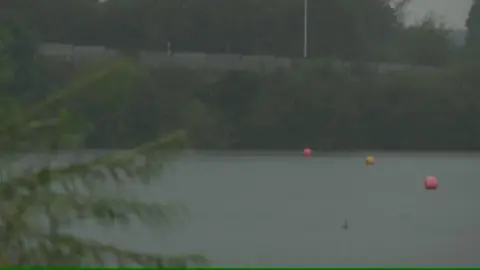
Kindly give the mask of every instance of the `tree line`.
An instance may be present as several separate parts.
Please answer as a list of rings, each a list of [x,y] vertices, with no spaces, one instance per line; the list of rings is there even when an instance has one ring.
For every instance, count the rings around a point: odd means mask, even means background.
[[[41,39],[48,42],[59,42],[80,45],[101,45],[126,51],[149,50],[171,50],[181,52],[188,51],[214,53],[264,54],[291,57],[303,57],[304,11],[304,2],[295,0],[276,0],[272,1],[248,0],[241,1],[227,0],[142,0],[138,1],[124,0],[99,1],[95,0],[73,0],[65,1],[57,0],[37,1],[33,0],[13,1],[3,1],[0,5],[4,10],[18,10],[34,29]],[[375,0],[341,0],[337,1],[323,0],[315,0],[308,3],[308,41],[310,57],[336,57],[348,60],[376,60],[409,62],[439,65],[445,64],[445,60],[426,59],[421,60],[405,56],[409,50],[419,50],[430,55],[434,52],[416,46],[419,37],[424,38],[423,43],[433,45],[444,53],[451,48],[452,43],[445,39],[440,30],[431,32],[432,28],[429,20],[412,29],[403,27],[400,15],[404,6],[397,3],[409,1]],[[425,56],[417,51],[416,56]]]
[[[176,129],[186,129],[193,147],[213,149],[295,149],[308,145],[315,149],[333,150],[370,149],[478,149],[480,128],[476,122],[480,99],[476,58],[480,15],[475,1],[466,24],[468,33],[465,47],[456,47],[447,36],[448,30],[430,16],[412,27],[406,27],[401,24],[400,8],[385,0],[321,0],[309,1],[309,54],[322,60],[310,65],[268,73],[233,71],[228,72],[172,69],[147,70],[128,58],[132,52],[145,49],[164,50],[169,42],[174,51],[226,52],[248,54],[265,54],[296,57],[301,56],[303,47],[303,1],[285,0],[268,1],[192,0],[175,1],[169,0],[111,0],[104,2],[86,0],[2,1],[1,31],[2,55],[0,62],[2,94],[27,106],[34,101],[51,94],[72,80],[80,80],[82,74],[96,71],[103,63],[72,68],[67,64],[35,56],[35,47],[38,42],[57,42],[81,45],[104,45],[126,52],[121,68],[91,85],[93,89],[65,106],[95,130],[86,140],[85,147],[104,148],[128,147]],[[378,74],[362,63],[379,60],[442,67],[442,71],[434,72],[407,70]],[[346,67],[336,60],[352,61],[354,65]]]

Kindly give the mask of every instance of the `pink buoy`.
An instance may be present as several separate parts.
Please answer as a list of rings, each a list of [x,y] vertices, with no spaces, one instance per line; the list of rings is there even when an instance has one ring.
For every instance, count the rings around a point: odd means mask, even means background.
[[[311,149],[307,147],[307,148],[304,149],[304,156],[306,157],[310,157],[312,154],[312,150]]]
[[[438,187],[438,181],[437,177],[433,176],[429,176],[427,177],[426,178],[424,182],[425,188],[425,189],[430,190],[436,190]]]

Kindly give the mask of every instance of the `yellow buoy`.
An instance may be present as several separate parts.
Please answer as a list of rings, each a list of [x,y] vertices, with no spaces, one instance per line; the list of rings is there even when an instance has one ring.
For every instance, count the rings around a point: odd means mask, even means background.
[[[367,156],[365,160],[365,162],[367,166],[371,166],[375,164],[375,158],[372,156]]]

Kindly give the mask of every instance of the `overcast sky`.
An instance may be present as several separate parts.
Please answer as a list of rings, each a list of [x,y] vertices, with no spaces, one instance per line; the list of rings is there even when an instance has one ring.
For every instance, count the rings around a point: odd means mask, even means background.
[[[420,20],[423,16],[429,12],[433,12],[437,17],[447,25],[447,27],[454,29],[461,29],[465,28],[465,21],[468,16],[468,12],[472,3],[472,0],[413,0],[407,10],[406,19],[408,24],[414,23],[416,21]]]

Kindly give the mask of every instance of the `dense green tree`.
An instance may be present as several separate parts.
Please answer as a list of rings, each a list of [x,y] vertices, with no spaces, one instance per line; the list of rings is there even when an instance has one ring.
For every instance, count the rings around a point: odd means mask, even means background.
[[[468,31],[467,33],[466,42],[467,46],[473,47],[478,45],[480,42],[480,1],[474,0],[473,1],[473,2],[469,12],[468,17],[466,21],[466,27]]]
[[[474,79],[479,76],[477,75],[479,66],[478,61],[476,61],[480,55],[480,16],[480,2],[475,0],[474,0],[470,9],[466,23],[467,32],[463,54],[461,59],[464,66],[464,72],[472,75],[469,79]]]
[[[389,40],[396,31],[397,21],[394,9],[390,7],[389,1],[381,0],[355,1],[350,0],[336,1],[321,0],[319,1],[310,1],[311,7],[309,11],[312,17],[310,22],[311,52],[311,56],[335,56],[347,59],[361,60],[370,59],[376,59],[376,54],[383,44]]]
[[[38,1],[26,0],[22,0],[12,4],[12,9],[23,15],[23,19],[29,22],[31,26],[35,29],[43,41],[62,43],[72,43],[84,45],[94,45],[101,44],[98,38],[103,33],[99,32],[102,26],[99,22],[98,9],[98,0],[69,0],[65,1],[55,0]]]
[[[3,95],[14,95],[18,97],[24,97],[35,94],[28,90],[36,83],[33,77],[35,63],[36,47],[35,37],[29,26],[23,19],[19,13],[8,10],[0,12],[0,62],[3,79],[0,79],[0,83],[3,83],[2,92]]]
[[[448,34],[448,30],[435,20],[435,17],[426,15],[418,24],[404,28],[403,30],[398,32],[395,38],[391,40],[389,50],[389,59],[397,62],[423,66],[446,66],[453,61],[458,50],[452,40],[449,39]]]

